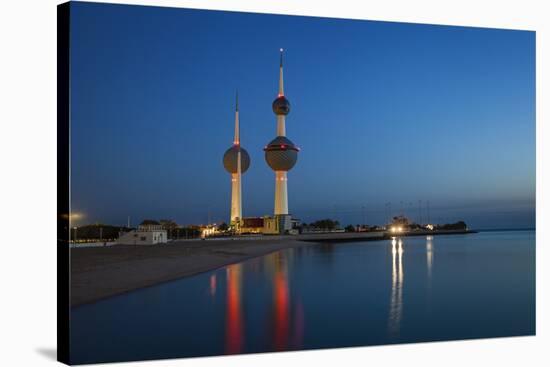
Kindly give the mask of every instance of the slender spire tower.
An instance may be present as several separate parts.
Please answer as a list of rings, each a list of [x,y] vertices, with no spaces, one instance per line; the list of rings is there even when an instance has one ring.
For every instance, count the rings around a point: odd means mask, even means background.
[[[264,149],[266,162],[275,173],[275,194],[274,213],[276,218],[278,218],[279,230],[281,233],[290,228],[290,217],[288,207],[287,172],[295,166],[297,160],[299,149],[295,144],[286,137],[286,116],[290,111],[290,103],[286,98],[284,93],[283,70],[283,49],[280,49],[279,88],[278,95],[272,104],[272,108],[277,120],[277,137],[270,142]]]
[[[250,163],[250,159],[246,150],[240,146],[239,106],[238,105],[238,91],[236,95],[235,116],[235,129],[233,145],[225,153],[223,157],[223,164],[225,168],[231,175],[231,207],[230,222],[232,226],[238,230],[240,226],[242,218],[242,205],[241,176],[248,170]]]

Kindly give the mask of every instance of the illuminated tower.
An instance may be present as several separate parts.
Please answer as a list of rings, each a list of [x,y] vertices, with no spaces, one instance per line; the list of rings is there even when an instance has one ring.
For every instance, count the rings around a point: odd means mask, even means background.
[[[299,149],[295,144],[286,137],[286,132],[285,119],[290,110],[290,104],[284,95],[283,74],[283,49],[280,49],[280,60],[279,87],[278,95],[272,105],[273,111],[276,115],[277,121],[277,136],[264,148],[266,161],[270,168],[275,171],[275,199],[274,212],[281,233],[291,228],[291,222],[288,207],[287,176],[287,171],[293,168],[297,160]]]
[[[225,153],[223,157],[223,164],[225,168],[231,175],[232,188],[231,199],[231,209],[230,222],[238,231],[242,218],[242,206],[241,183],[241,176],[246,172],[250,165],[250,157],[246,150],[240,146],[239,118],[238,99],[238,93],[236,97],[235,122],[235,132],[233,144]]]

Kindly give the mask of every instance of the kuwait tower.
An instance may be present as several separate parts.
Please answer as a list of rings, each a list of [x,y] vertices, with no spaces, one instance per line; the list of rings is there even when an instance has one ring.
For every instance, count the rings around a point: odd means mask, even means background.
[[[250,165],[250,157],[246,150],[240,146],[239,120],[238,97],[238,93],[236,97],[235,118],[235,132],[233,144],[225,153],[223,157],[223,164],[225,168],[231,175],[231,207],[230,224],[237,230],[239,230],[242,219],[242,207],[241,184],[241,176],[246,172]]]
[[[291,219],[288,208],[287,175],[288,171],[293,168],[297,161],[299,149],[293,142],[286,137],[286,117],[290,111],[290,104],[284,94],[283,73],[283,48],[280,52],[279,87],[278,95],[272,104],[272,108],[277,120],[277,136],[264,148],[265,154],[265,159],[270,168],[275,172],[275,193],[274,214],[278,224],[279,232],[283,233],[287,230],[291,229]]]

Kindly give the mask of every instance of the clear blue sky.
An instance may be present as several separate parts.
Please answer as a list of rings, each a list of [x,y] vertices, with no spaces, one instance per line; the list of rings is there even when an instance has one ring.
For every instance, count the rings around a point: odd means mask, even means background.
[[[382,223],[387,216],[386,203],[391,202],[392,214],[404,213],[418,219],[420,199],[426,217],[425,202],[430,201],[432,221],[464,220],[474,228],[535,227],[535,32],[272,15],[85,3],[73,3],[71,18],[71,107],[72,209],[85,214],[84,222],[122,224],[130,214],[133,224],[145,218],[171,218],[182,224],[206,222],[228,220],[230,209],[230,177],[222,167],[222,154],[232,144],[235,89],[240,91],[241,143],[251,155],[251,167],[243,178],[243,204],[245,217],[273,213],[274,174],[265,163],[262,147],[276,135],[276,120],[270,106],[277,93],[279,48],[285,48],[285,93],[293,106],[287,118],[287,136],[302,148],[297,165],[289,174],[289,205],[291,213],[307,222],[325,217],[335,217],[345,224],[362,222],[363,212],[368,223]]]

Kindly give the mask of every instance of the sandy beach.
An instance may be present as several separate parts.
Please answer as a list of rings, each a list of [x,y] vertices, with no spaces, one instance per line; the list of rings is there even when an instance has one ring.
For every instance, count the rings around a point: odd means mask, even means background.
[[[163,245],[141,246],[121,245],[105,247],[95,247],[71,249],[71,305],[76,306],[97,301],[112,296],[141,288],[207,271],[286,248],[301,246],[310,246],[316,243],[295,240],[291,238],[283,238],[278,237],[263,239],[205,240],[181,241]]]

